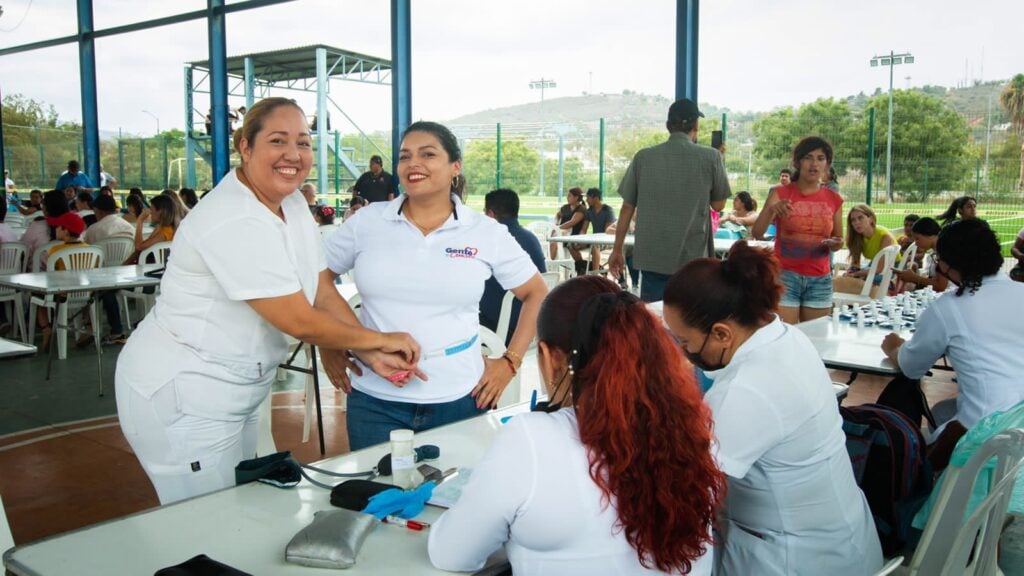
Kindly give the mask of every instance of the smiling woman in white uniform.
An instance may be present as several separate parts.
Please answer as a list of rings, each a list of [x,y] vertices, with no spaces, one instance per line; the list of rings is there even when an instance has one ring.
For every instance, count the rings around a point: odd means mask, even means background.
[[[351,389],[341,380],[342,367],[333,360],[342,356],[325,351],[324,366],[333,383],[349,391],[347,421],[350,446],[353,450],[387,441],[392,429],[406,428],[419,431],[473,416],[495,405],[517,370],[535,332],[536,316],[547,289],[534,264],[503,225],[464,206],[452,192],[456,177],[461,171],[461,154],[455,137],[446,127],[432,122],[416,122],[403,135],[397,171],[405,194],[389,202],[372,203],[355,214],[326,242],[329,269],[339,275],[353,270],[362,301],[361,320],[371,329],[409,331],[423,347],[423,360],[417,373],[395,383],[370,372],[353,378]],[[491,276],[523,302],[521,314],[504,358],[482,359],[479,341],[479,304],[486,280]]]
[[[721,548],[716,542],[716,573],[744,575],[799,575],[860,576],[873,574],[882,566],[882,551],[868,504],[855,481],[830,377],[813,346],[800,330],[782,322],[776,314],[780,298],[779,266],[771,251],[751,248],[741,241],[734,246],[726,260],[700,259],[687,264],[668,281],[664,296],[664,318],[692,363],[703,370],[714,382],[704,398],[713,415],[718,461],[729,482],[721,533]]]
[[[414,367],[420,349],[408,334],[384,334],[363,328],[333,285],[333,277],[326,268],[320,236],[298,188],[308,174],[312,159],[310,134],[301,109],[288,98],[267,98],[254,106],[233,138],[243,165],[228,174],[182,223],[175,236],[157,304],[133,334],[117,360],[116,397],[121,428],[164,504],[234,485],[234,466],[255,454],[258,405],[264,400],[287,349],[284,333],[316,345],[349,350],[400,353]]]

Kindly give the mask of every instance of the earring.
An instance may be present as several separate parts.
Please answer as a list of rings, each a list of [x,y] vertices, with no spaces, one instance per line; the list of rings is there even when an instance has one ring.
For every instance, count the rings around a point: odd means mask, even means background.
[[[456,175],[452,177],[451,186],[451,190],[454,191],[458,189],[459,176],[457,173]]]

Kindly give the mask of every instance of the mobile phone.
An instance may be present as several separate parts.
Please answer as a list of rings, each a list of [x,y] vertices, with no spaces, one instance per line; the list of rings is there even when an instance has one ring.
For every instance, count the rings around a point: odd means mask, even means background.
[[[719,149],[723,143],[723,132],[720,130],[713,130],[711,138],[711,147],[715,149]]]

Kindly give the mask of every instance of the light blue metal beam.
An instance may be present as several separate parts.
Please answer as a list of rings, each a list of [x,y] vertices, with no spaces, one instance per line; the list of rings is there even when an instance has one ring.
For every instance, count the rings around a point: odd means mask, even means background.
[[[226,63],[225,0],[208,0],[208,28],[211,95],[210,93],[210,106],[212,113],[211,147],[212,151],[212,178],[214,187],[230,169],[229,156],[228,111],[227,97],[228,93]]]
[[[245,106],[247,111],[253,107],[255,96],[255,76],[254,63],[251,57],[246,57],[244,60],[244,76]]]
[[[99,186],[100,178],[100,150],[98,128],[98,116],[95,54],[94,41],[92,35],[94,29],[92,0],[78,0],[78,20],[81,99],[83,127],[84,158],[80,159],[85,172],[95,186]]]
[[[327,54],[325,48],[317,48],[315,52],[316,64],[317,99],[317,127],[316,131],[317,151],[317,187],[319,193],[325,193],[327,189],[328,143],[327,139],[328,127],[327,93],[328,87]]]
[[[675,99],[687,98],[698,103],[699,8],[699,0],[677,0],[676,47],[676,74]]]
[[[196,167],[194,155],[193,126],[194,100],[194,95],[192,90],[193,70],[191,66],[186,65],[184,69],[185,95],[185,130],[186,134],[185,143],[186,148],[185,152],[186,164],[186,180],[187,186],[194,189],[196,186]]]
[[[393,124],[392,135],[392,173],[397,179],[397,166],[402,134],[411,122],[411,25],[410,0],[391,0],[392,78],[392,120]]]
[[[94,31],[92,35],[94,39],[176,24],[188,21],[207,18],[208,11],[204,9],[156,19]],[[77,42],[79,35],[70,35],[21,45],[0,49],[0,56],[35,50]],[[294,1],[296,0],[246,0],[233,3],[224,7],[224,13],[231,13]]]

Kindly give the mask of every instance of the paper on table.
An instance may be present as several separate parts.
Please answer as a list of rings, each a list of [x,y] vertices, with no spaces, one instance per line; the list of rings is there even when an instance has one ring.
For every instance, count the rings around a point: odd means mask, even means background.
[[[472,468],[459,468],[458,475],[448,479],[442,484],[434,489],[431,497],[426,504],[446,508],[450,508],[459,500],[463,488],[468,481],[472,472]]]

